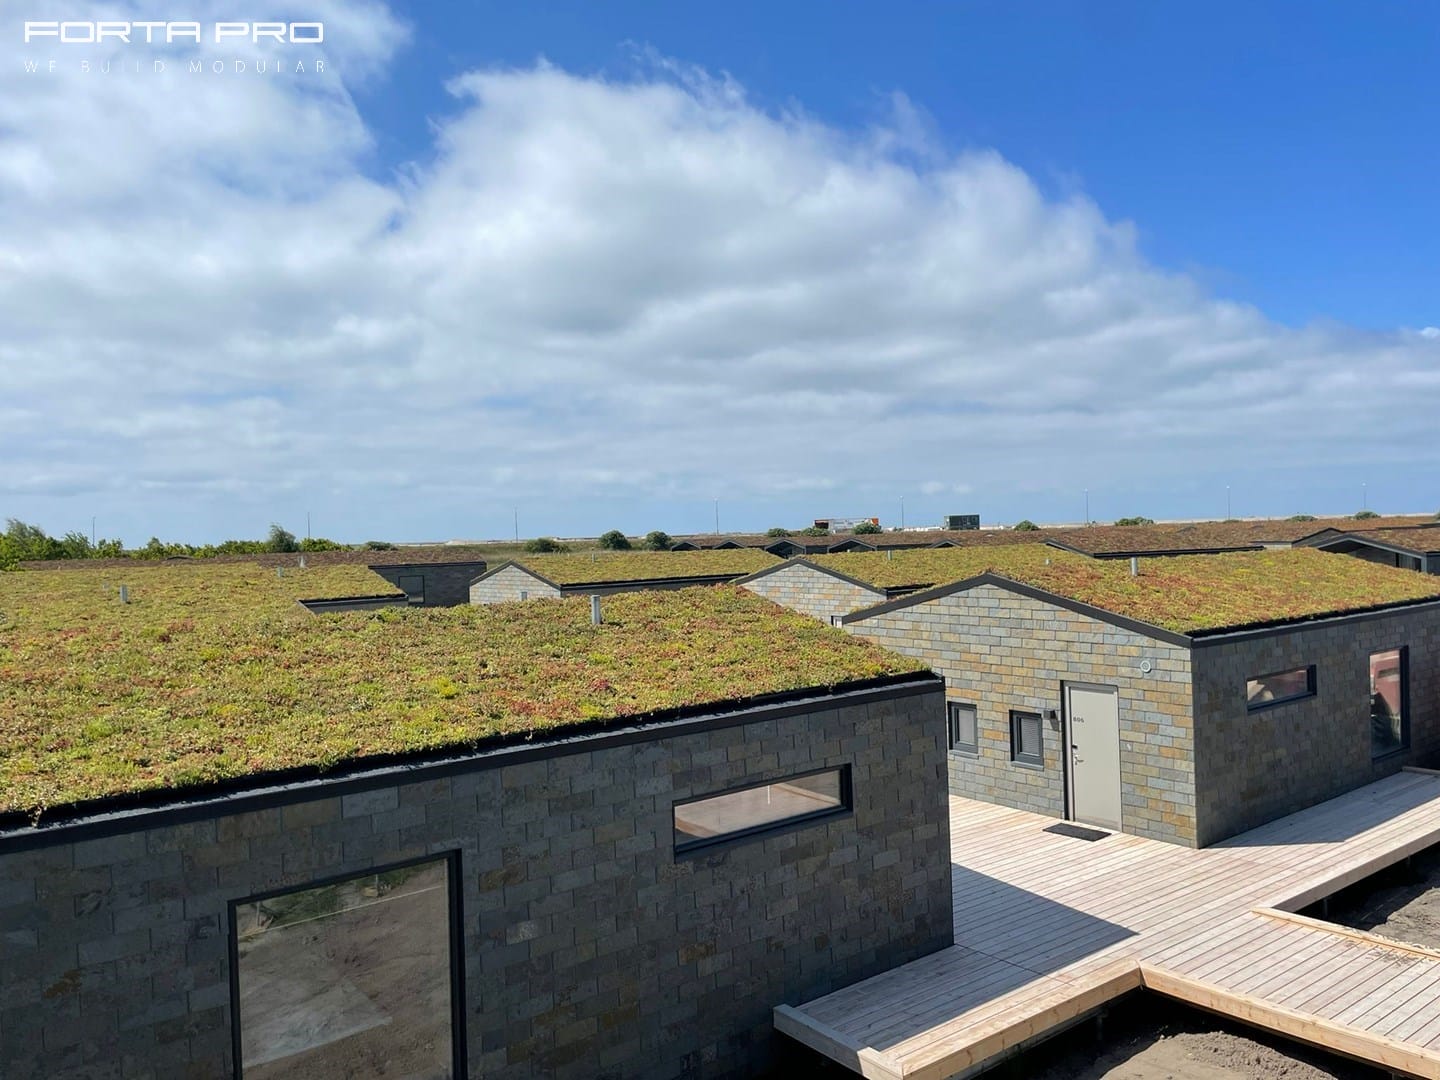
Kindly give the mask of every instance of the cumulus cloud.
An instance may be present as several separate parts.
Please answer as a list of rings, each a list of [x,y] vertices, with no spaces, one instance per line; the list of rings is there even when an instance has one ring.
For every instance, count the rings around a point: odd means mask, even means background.
[[[897,94],[886,117],[865,131],[838,131],[797,110],[762,109],[732,80],[654,57],[627,79],[582,76],[547,65],[465,72],[447,82],[456,107],[435,125],[432,160],[377,170],[374,136],[351,92],[358,81],[379,81],[406,31],[381,5],[343,5],[327,17],[326,76],[28,73],[12,58],[0,78],[0,513],[54,514],[96,504],[149,532],[237,531],[285,506],[324,501],[339,534],[403,533],[409,520],[439,532],[508,532],[511,504],[524,493],[561,507],[596,497],[616,506],[704,503],[715,497],[759,513],[863,510],[909,485],[943,503],[1075,490],[1100,478],[1157,491],[1188,471],[1313,470],[1358,459],[1408,469],[1435,465],[1431,418],[1440,399],[1440,344],[1433,329],[1377,334],[1331,326],[1290,330],[1143,259],[1132,228],[1079,195],[1054,199],[996,152],[941,154],[922,108]],[[556,531],[598,525],[551,510]]]

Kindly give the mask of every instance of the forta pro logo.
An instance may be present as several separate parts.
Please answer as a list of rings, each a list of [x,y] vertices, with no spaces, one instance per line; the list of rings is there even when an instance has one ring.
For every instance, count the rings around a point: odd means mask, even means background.
[[[24,43],[77,46],[117,43],[126,45],[161,44],[258,44],[273,43],[294,45],[321,44],[324,40],[324,22],[232,21],[207,24],[196,21],[28,21],[24,23]]]

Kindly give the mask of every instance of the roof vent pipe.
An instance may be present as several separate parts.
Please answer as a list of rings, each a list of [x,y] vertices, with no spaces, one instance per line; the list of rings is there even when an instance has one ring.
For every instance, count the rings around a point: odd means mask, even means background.
[[[298,561],[298,567],[303,569],[307,567],[306,558],[304,554],[300,554]]]
[[[119,586],[119,599],[122,604],[129,604],[129,594],[127,585],[123,584]]]
[[[1131,576],[1138,576],[1138,557],[1134,557],[1132,556],[1130,560],[1130,568]]]
[[[601,608],[601,603],[599,595],[593,595],[590,597],[591,605],[591,621],[592,625],[600,625],[602,621]]]

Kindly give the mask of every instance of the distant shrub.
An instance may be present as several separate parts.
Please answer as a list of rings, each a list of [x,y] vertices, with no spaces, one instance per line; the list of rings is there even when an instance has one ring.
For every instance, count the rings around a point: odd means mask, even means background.
[[[791,531],[785,528],[776,526],[767,529],[765,536],[772,538],[781,538],[788,537],[792,535]],[[1440,513],[1436,515],[1440,518]]]
[[[881,527],[877,524],[868,521],[864,521],[857,524],[853,529],[853,534],[860,535],[864,535],[877,534],[882,532]]]
[[[830,535],[829,529],[812,526],[800,530],[800,535],[810,537],[822,537]]]
[[[1022,519],[1013,526],[1013,530],[1026,532],[1033,531],[1039,531],[1039,527],[1032,521],[1028,519]]]
[[[300,550],[295,535],[277,524],[272,523],[267,538],[266,547],[269,552],[276,553],[292,553]]]
[[[387,541],[375,540],[367,540],[363,546],[365,550],[374,551],[389,551],[396,550],[396,545]]]
[[[1121,526],[1143,526],[1154,525],[1155,521],[1147,517],[1138,516],[1117,519],[1114,525]]]
[[[600,548],[607,550],[629,550],[632,546],[627,536],[619,530],[612,529],[601,535],[598,540]]]
[[[1294,514],[1285,520],[1291,522],[1306,522],[1315,521],[1316,517],[1312,514]]]
[[[524,551],[528,553],[557,553],[567,551],[568,547],[552,537],[538,537],[527,541],[524,545]]]
[[[643,541],[643,545],[647,550],[658,551],[669,550],[674,544],[673,538],[662,530],[654,530],[647,533]]]
[[[1380,517],[1379,513],[1367,509],[1353,514],[1353,520],[1368,520]]]
[[[344,551],[346,546],[332,540],[316,537],[318,538],[307,538],[299,542],[299,551],[304,552]]]

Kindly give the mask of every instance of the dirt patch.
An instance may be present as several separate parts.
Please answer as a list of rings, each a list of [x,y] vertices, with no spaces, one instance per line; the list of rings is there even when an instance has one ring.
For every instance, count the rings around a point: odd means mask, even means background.
[[[1431,848],[1331,897],[1327,906],[1316,905],[1306,910],[1306,914],[1363,930],[1371,931],[1397,941],[1440,949],[1440,849]]]

